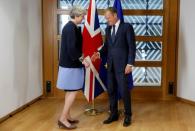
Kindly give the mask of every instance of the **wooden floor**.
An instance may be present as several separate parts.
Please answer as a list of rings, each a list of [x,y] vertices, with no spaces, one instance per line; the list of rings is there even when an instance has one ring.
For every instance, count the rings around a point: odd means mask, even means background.
[[[107,108],[107,104],[106,100],[96,101],[97,109],[107,110],[100,115],[94,116],[88,116],[83,113],[87,105],[86,101],[82,100],[77,100],[74,104],[72,111],[74,114],[73,116],[79,119],[80,122],[76,131],[195,131],[195,106],[190,105],[182,102],[177,101],[167,102],[147,102],[133,101],[133,117],[132,125],[126,128],[122,127],[123,120],[123,116],[120,117],[120,120],[109,125],[103,125],[102,122],[108,115]],[[63,99],[41,99],[29,107],[28,107],[19,113],[8,119],[0,124],[0,131],[58,131],[63,130],[58,128],[56,122],[61,111],[63,106]]]

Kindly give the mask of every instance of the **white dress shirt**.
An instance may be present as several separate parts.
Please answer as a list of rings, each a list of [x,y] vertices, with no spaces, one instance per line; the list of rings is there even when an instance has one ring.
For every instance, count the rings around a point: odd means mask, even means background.
[[[115,24],[115,36],[117,32],[120,24],[120,20],[118,20]],[[113,29],[113,28],[112,26],[111,33],[112,35]]]

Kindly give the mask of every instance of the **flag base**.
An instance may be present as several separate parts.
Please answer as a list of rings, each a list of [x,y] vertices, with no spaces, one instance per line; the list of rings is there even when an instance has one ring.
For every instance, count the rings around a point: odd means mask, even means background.
[[[86,109],[84,113],[89,116],[95,116],[100,114],[104,112],[103,110],[97,109],[95,107],[95,103],[96,102],[92,101],[91,106]]]
[[[123,116],[124,114],[124,109],[120,109],[118,110],[119,116]]]
[[[96,109],[90,108],[92,109],[87,109],[85,110],[85,114],[89,116],[95,116],[100,114],[103,113],[103,109],[102,111]]]
[[[123,108],[119,108],[121,107],[120,100],[118,100],[118,107],[119,109],[118,110],[119,116],[123,116],[124,114],[124,109]]]

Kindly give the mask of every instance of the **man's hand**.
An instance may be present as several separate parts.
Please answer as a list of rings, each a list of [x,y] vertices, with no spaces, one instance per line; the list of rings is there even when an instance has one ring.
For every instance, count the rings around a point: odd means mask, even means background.
[[[125,72],[126,75],[132,72],[132,67],[134,67],[130,65],[126,65]]]
[[[91,59],[94,63],[97,59],[100,59],[100,55],[99,52],[94,52],[94,53],[91,58]]]

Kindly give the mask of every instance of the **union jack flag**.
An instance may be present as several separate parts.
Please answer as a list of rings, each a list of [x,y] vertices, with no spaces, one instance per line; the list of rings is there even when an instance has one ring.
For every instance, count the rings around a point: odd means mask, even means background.
[[[90,63],[90,67],[86,69],[85,75],[85,79],[84,94],[88,101],[89,102],[93,101],[95,97],[99,95],[101,92],[106,91],[106,88],[104,84],[106,80],[102,81],[101,76],[102,76],[105,78],[106,70],[102,64],[104,64],[99,60],[97,60],[94,62],[91,61],[90,58],[93,54],[93,53],[98,51],[98,47],[99,49],[101,47],[103,42],[99,23],[98,14],[97,12],[95,0],[90,0],[89,9],[88,7],[87,17],[85,21],[83,33],[83,50],[84,58]]]

